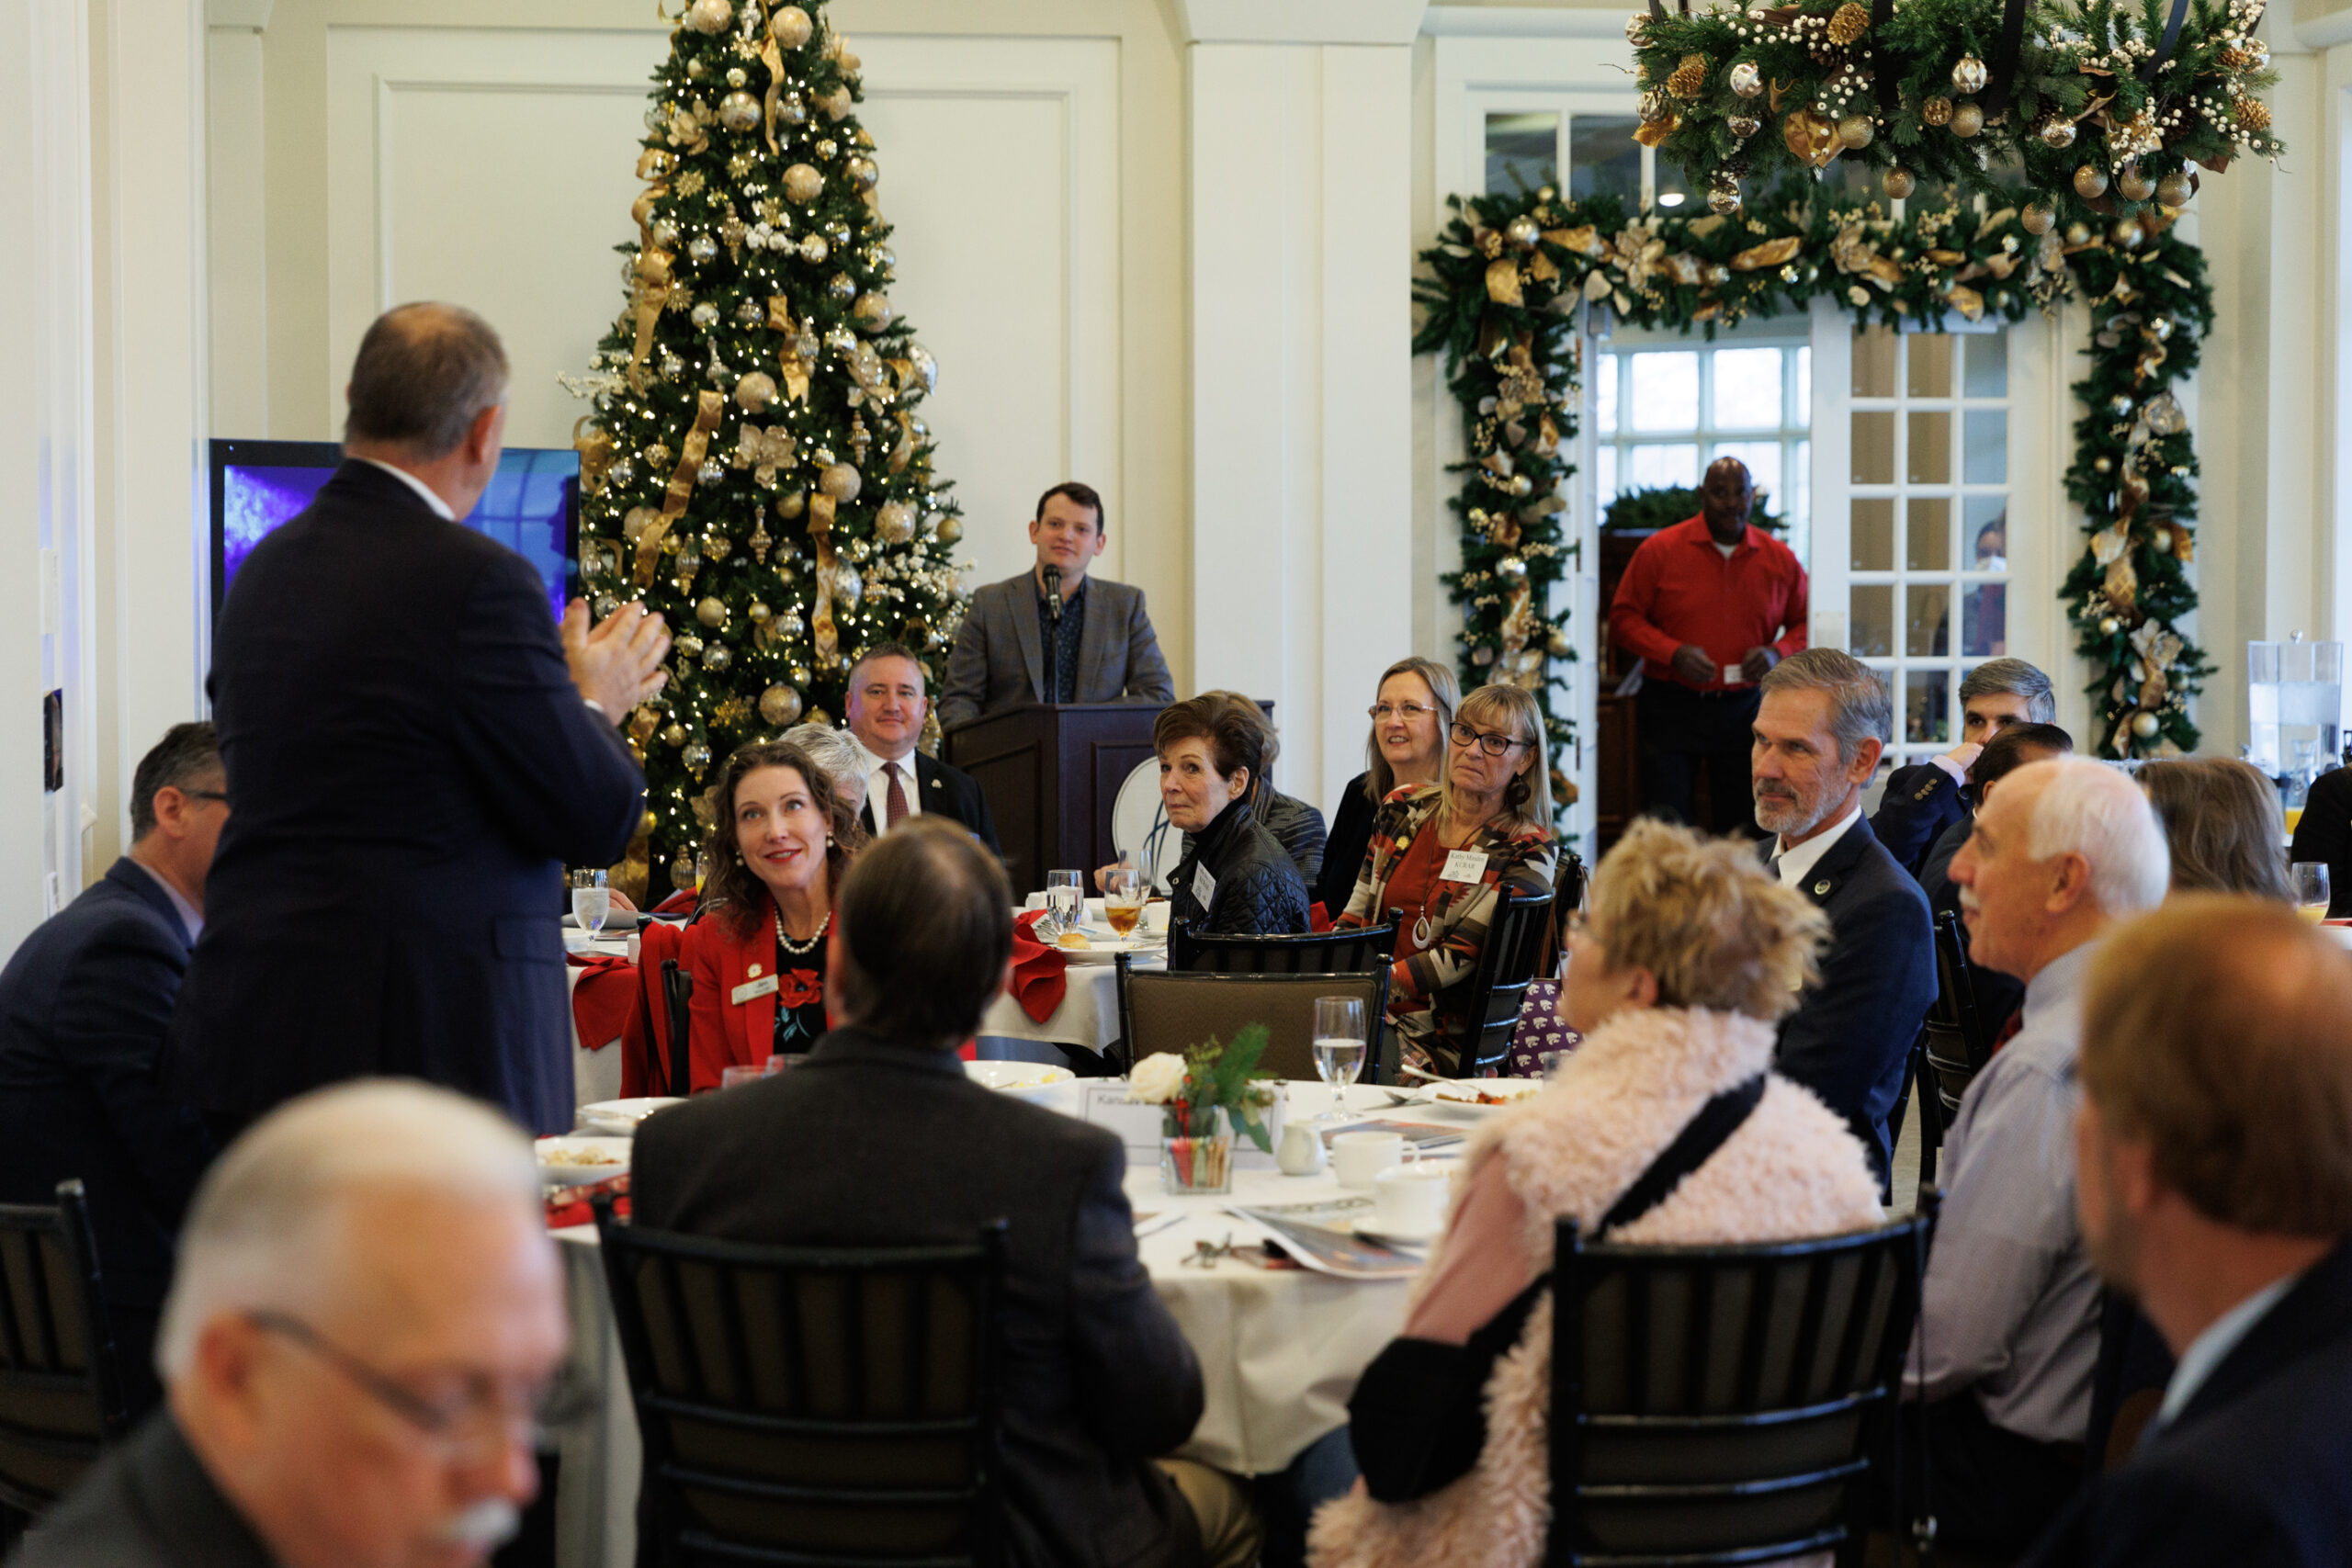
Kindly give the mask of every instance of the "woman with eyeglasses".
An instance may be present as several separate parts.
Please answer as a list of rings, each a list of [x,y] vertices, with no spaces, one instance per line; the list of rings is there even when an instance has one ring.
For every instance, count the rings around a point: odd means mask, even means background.
[[[1443,761],[1447,729],[1459,705],[1459,689],[1452,671],[1433,660],[1408,656],[1384,671],[1369,714],[1372,723],[1366,747],[1367,769],[1348,784],[1332,816],[1318,877],[1310,884],[1311,896],[1334,918],[1346,907],[1363,866],[1377,808],[1391,792],[1401,785],[1435,783]]]
[[[1540,709],[1532,694],[1517,686],[1492,683],[1469,694],[1447,731],[1450,742],[1441,783],[1401,785],[1385,798],[1375,818],[1366,857],[1339,926],[1375,925],[1396,911],[1398,926],[1386,1018],[1398,1035],[1403,1065],[1453,1077],[1461,1070],[1457,1043],[1466,1024],[1467,991],[1502,892],[1548,889],[1555,854],[1549,826],[1552,810]]]

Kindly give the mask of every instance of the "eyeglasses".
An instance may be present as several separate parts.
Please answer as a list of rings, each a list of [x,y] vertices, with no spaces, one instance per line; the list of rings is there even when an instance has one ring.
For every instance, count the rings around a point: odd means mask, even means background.
[[[1456,721],[1450,726],[1449,733],[1454,745],[1465,748],[1475,743],[1487,756],[1504,757],[1512,748],[1531,746],[1532,742],[1496,733],[1477,731],[1466,723]]]
[[[1416,704],[1391,705],[1378,702],[1368,709],[1368,716],[1376,722],[1384,722],[1394,717],[1409,723],[1436,712],[1433,708]]]
[[[197,800],[224,802],[230,797],[223,792],[183,788],[180,792],[186,797]]]
[[[275,1311],[254,1311],[245,1315],[256,1327],[282,1337],[319,1357],[377,1403],[409,1424],[438,1451],[454,1462],[495,1458],[520,1432],[563,1427],[586,1416],[593,1407],[594,1393],[576,1378],[562,1374],[538,1384],[500,1387],[500,1380],[468,1373],[466,1392],[451,1398],[435,1400],[418,1393],[321,1335],[300,1318]]]

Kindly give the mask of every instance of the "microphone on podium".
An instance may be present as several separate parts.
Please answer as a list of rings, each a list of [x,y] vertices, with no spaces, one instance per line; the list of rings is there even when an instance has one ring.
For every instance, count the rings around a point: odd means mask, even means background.
[[[1064,605],[1061,591],[1061,571],[1057,566],[1049,565],[1043,567],[1042,577],[1047,599],[1049,618],[1057,628],[1061,618]]]

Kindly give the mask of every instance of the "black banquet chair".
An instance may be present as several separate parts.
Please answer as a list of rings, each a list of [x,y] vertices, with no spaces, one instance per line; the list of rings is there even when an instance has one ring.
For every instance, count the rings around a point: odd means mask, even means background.
[[[989,1568],[1002,1561],[1001,1432],[1004,1266],[1001,1221],[961,1245],[870,1248],[760,1246],[648,1231],[616,1221],[607,1196],[595,1204],[603,1257],[644,1448],[640,1564],[773,1563],[819,1568]]]
[[[1213,935],[1194,933],[1184,922],[1170,922],[1168,965],[1170,971],[1263,974],[1357,974],[1386,969],[1395,957],[1396,928],[1393,920],[1385,924],[1296,935]]]
[[[1554,901],[1554,892],[1546,888],[1529,892],[1506,890],[1499,899],[1466,995],[1464,1022],[1454,1037],[1460,1078],[1478,1077],[1504,1064],[1528,988],[1535,975]]]
[[[1559,1224],[1554,1284],[1551,1486],[1554,1510],[1546,1563],[1621,1567],[1766,1562],[1822,1551],[1859,1564],[1874,1493],[1868,1472],[1900,1474],[1893,1406],[1914,1321],[1936,1204],[1931,1191],[1921,1213],[1871,1231],[1791,1242],[1698,1247],[1637,1247],[1585,1243],[1574,1220]]]
[[[1959,915],[1948,910],[1936,916],[1933,933],[1939,990],[1923,1022],[1921,1092],[1922,1109],[1935,1118],[1931,1139],[1923,1142],[1922,1184],[1933,1179],[1928,1151],[1940,1146],[1940,1134],[1951,1126],[1968,1086],[1991,1057],[1993,1027],[1977,1004],[1973,969],[1968,958]]]
[[[83,1183],[70,1179],[57,1188],[55,1206],[0,1205],[0,1502],[17,1528],[71,1488],[107,1446],[125,1436],[132,1422],[99,1291],[99,1269]]]

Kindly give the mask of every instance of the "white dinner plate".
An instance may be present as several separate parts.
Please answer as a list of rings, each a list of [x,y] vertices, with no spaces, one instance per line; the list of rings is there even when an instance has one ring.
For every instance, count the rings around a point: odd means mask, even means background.
[[[1074,1079],[1075,1076],[1069,1068],[1037,1062],[989,1060],[965,1062],[964,1066],[968,1077],[983,1087],[1019,1093],[1025,1093]]]
[[[1461,1109],[1491,1111],[1534,1097],[1545,1087],[1544,1080],[1501,1078],[1473,1080],[1450,1080],[1428,1086],[1426,1097],[1430,1101]]]
[[[1159,953],[1165,951],[1165,939],[1140,935],[1125,938],[1114,937],[1106,931],[1100,935],[1089,931],[1087,934],[1091,945],[1085,949],[1057,948],[1068,962],[1074,964],[1110,964],[1121,953]]]
[[[579,1116],[594,1132],[632,1136],[637,1127],[645,1118],[664,1108],[684,1103],[683,1100],[673,1097],[642,1097],[590,1103],[581,1108]]]
[[[592,1185],[628,1172],[632,1141],[623,1136],[570,1135],[537,1139],[535,1146],[541,1181],[562,1185]]]

